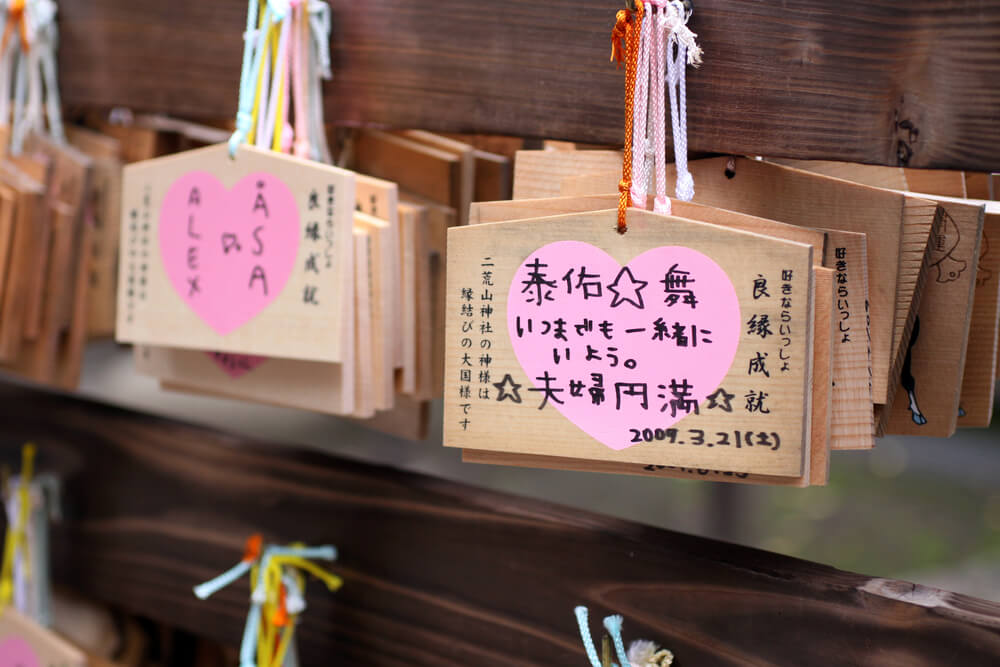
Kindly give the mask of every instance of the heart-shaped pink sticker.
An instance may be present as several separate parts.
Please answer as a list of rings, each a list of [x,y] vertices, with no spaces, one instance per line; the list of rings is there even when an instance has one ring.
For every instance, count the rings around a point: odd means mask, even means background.
[[[0,642],[0,667],[41,667],[41,662],[36,653],[28,642],[18,637],[10,637]]]
[[[159,221],[159,237],[161,255],[170,283],[186,304],[219,335],[228,334],[252,319],[279,295],[290,277],[297,257],[300,239],[300,217],[295,198],[288,186],[272,174],[261,172],[247,175],[228,191],[210,172],[193,171],[183,175],[172,184],[163,201]]]
[[[558,241],[532,252],[516,271],[508,293],[507,310],[508,333],[517,358],[533,386],[525,395],[535,398],[539,407],[553,407],[578,427],[613,450],[622,450],[635,444],[627,435],[631,431],[665,429],[691,414],[700,413],[699,404],[719,387],[734,361],[741,333],[741,313],[736,291],[726,272],[712,258],[688,247],[670,246],[649,249],[624,266],[600,248],[580,241]]]

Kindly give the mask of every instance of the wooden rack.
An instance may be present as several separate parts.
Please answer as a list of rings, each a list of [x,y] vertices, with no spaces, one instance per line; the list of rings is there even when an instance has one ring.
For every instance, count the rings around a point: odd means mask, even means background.
[[[1000,134],[997,118],[1000,74],[1000,3],[995,1],[792,0],[784,3],[743,0],[696,0],[691,25],[705,51],[705,64],[688,76],[689,146],[691,151],[806,158],[985,171],[996,168]],[[331,0],[333,81],[327,86],[327,122],[355,126],[385,126],[621,144],[623,76],[608,60],[615,13],[622,3],[603,0],[501,0],[495,1]],[[118,106],[204,118],[234,117],[246,6],[245,0],[65,0],[60,3],[60,82],[67,105]]]
[[[314,595],[301,632],[301,655],[310,664],[435,665],[583,664],[571,608],[588,603],[594,615],[625,613],[629,636],[653,638],[674,651],[681,665],[810,664],[986,665],[1000,655],[1000,605],[891,580],[873,579],[781,556],[682,535],[386,468],[289,450],[94,403],[9,386],[0,388],[0,458],[14,465],[22,441],[44,439],[39,466],[61,475],[69,515],[54,530],[56,580],[101,600],[231,644],[239,638],[246,611],[246,591],[235,587],[204,603],[194,599],[191,586],[231,565],[248,534],[262,530],[269,539],[335,543],[347,585],[336,596]],[[1000,146],[1000,1],[791,0],[787,2],[696,0],[692,26],[706,52],[705,65],[689,75],[690,148],[693,152],[749,154],[975,170],[996,169]],[[621,144],[622,76],[607,60],[616,3],[593,0],[499,1],[332,0],[334,80],[327,86],[327,121],[346,126],[405,127]],[[234,116],[245,0],[61,0],[60,78],[64,103],[71,108],[115,107],[208,119]]]
[[[335,596],[314,593],[300,633],[300,652],[305,664],[425,665],[576,665],[583,659],[572,610],[576,604],[589,604],[594,615],[625,613],[629,637],[651,637],[673,650],[683,665],[810,664],[879,665],[981,665],[1000,654],[1000,605],[893,580],[869,578],[798,560],[391,469],[235,438],[221,433],[90,402],[8,387],[0,390],[0,445],[4,459],[14,465],[21,442],[46,434],[38,465],[61,476],[70,515],[53,528],[55,580],[139,614],[231,644],[240,636],[246,612],[247,589],[237,585],[202,603],[193,596],[191,586],[232,565],[247,535],[260,529],[270,539],[336,544],[341,552],[336,569],[347,582]]]

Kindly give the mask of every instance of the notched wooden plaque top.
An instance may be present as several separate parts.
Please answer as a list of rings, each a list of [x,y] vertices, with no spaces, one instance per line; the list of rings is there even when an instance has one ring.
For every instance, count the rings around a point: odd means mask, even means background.
[[[124,171],[117,338],[123,342],[335,362],[351,352],[343,341],[352,299],[343,286],[351,284],[353,242],[351,234],[355,197],[355,175],[345,170],[244,145],[231,160],[226,146],[221,144],[130,165]]]
[[[790,477],[801,476],[810,434],[810,389],[812,362],[812,247],[803,244],[632,209],[625,236],[615,233],[615,211],[601,211],[450,229],[448,239],[444,441],[448,447],[656,465],[693,466]]]

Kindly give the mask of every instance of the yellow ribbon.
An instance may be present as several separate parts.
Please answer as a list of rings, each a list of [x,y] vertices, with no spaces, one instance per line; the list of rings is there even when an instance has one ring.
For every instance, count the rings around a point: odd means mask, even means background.
[[[263,83],[263,76],[264,66],[258,69],[254,100],[251,114],[252,118],[251,128],[248,134],[247,143],[252,145],[255,141],[255,138],[261,104],[261,91]],[[277,32],[276,26],[271,23],[270,15],[265,12],[265,7],[262,5],[260,18],[258,22],[260,29],[266,32],[265,42],[263,47],[270,57],[276,45],[276,41],[275,36]]]
[[[9,525],[5,539],[2,569],[0,569],[0,608],[9,604],[13,596],[14,583],[13,570],[14,558],[18,548],[22,549],[22,556],[26,576],[30,576],[30,560],[28,556],[27,527],[30,515],[30,486],[33,475],[34,461],[36,450],[35,445],[27,442],[22,449],[22,462],[18,493],[18,515],[13,525]]]
[[[261,607],[260,623],[257,629],[257,667],[280,667],[291,644],[298,614],[287,614],[287,620],[282,627],[275,624],[274,619],[279,618],[287,612],[282,594],[282,572],[288,570],[296,579],[300,591],[304,592],[305,586],[304,573],[311,574],[325,584],[329,590],[336,591],[344,584],[341,578],[302,557],[289,555],[280,555],[269,558],[266,569],[262,572],[258,563],[251,568],[250,577],[251,592],[256,589],[259,579],[263,577],[265,600]]]

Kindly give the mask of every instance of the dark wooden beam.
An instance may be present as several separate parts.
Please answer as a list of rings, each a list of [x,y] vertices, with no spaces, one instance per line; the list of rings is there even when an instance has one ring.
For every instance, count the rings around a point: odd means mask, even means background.
[[[269,540],[336,544],[342,554],[336,568],[347,582],[335,596],[312,585],[301,637],[303,664],[458,666],[585,664],[572,613],[573,606],[586,603],[598,619],[611,611],[625,614],[628,638],[651,638],[673,649],[680,665],[889,665],[986,665],[1000,656],[1000,605],[897,581],[873,579],[790,558],[665,531],[396,470],[242,440],[213,431],[93,403],[8,387],[0,389],[0,460],[16,465],[20,444],[30,438],[39,445],[39,470],[56,472],[63,479],[67,516],[52,535],[56,579],[85,593],[201,635],[237,644],[249,599],[245,582],[205,602],[196,601],[190,587],[234,563],[248,534],[261,530]]]
[[[995,170],[1000,167],[1000,3],[996,0],[791,0],[781,3],[752,0],[696,0],[692,26],[705,50],[705,65],[688,75],[691,151],[855,161],[890,165]],[[479,132],[621,144],[623,75],[608,63],[610,30],[621,2],[590,0],[496,0],[492,2],[392,0],[332,0],[334,81],[327,86],[327,120],[345,125],[407,127],[457,132]],[[60,77],[67,104],[128,107],[202,118],[234,117],[246,0],[64,0],[59,7],[61,28]]]

